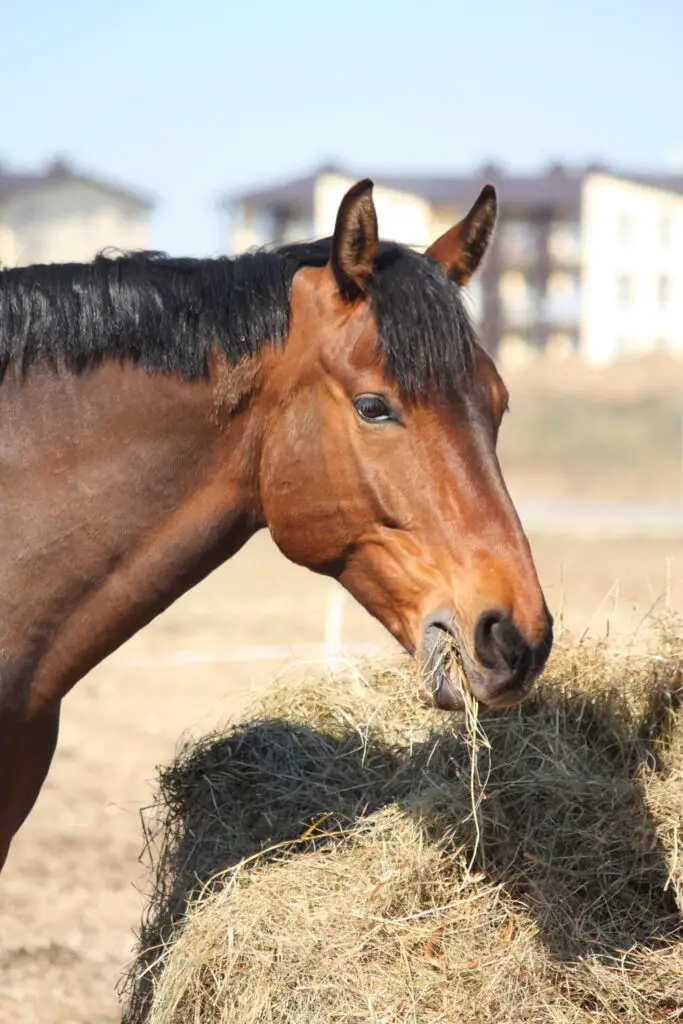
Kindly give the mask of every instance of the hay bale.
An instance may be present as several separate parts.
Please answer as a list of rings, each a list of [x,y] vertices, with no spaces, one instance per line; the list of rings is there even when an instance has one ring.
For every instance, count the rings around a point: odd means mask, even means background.
[[[538,1022],[653,1021],[683,1019],[683,859],[682,855],[683,777],[680,653],[669,645],[659,661],[651,655],[616,657],[601,647],[574,646],[558,644],[545,678],[533,697],[512,712],[481,711],[479,740],[466,720],[421,709],[409,667],[395,665],[361,678],[315,680],[277,691],[243,725],[185,746],[172,765],[162,771],[148,838],[154,857],[154,881],[137,957],[124,986],[124,1024],[270,1024],[356,1021],[473,1024]]]

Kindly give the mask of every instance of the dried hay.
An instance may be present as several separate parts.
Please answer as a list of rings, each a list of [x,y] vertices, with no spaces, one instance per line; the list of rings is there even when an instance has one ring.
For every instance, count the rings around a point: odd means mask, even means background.
[[[389,665],[369,674],[310,681],[276,690],[250,721],[186,746],[159,778],[159,798],[149,824],[156,873],[137,958],[125,985],[125,1024],[264,1024],[344,1022],[494,1024],[673,1021],[683,1019],[683,716],[681,712],[681,648],[668,641],[653,655],[616,656],[603,646],[558,644],[543,683],[520,708],[502,713],[480,709],[477,736],[463,718],[425,710],[415,701],[416,684],[406,665]]]

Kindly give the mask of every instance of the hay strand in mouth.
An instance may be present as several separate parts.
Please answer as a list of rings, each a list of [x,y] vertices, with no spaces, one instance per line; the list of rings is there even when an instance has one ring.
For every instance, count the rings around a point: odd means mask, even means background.
[[[137,958],[127,978],[125,1024],[323,1024],[352,1021],[490,1024],[652,1024],[683,1019],[683,855],[683,735],[681,646],[674,635],[648,653],[623,656],[600,645],[558,643],[543,681],[519,708],[499,712],[475,705],[456,716],[423,708],[416,698],[417,681],[410,665],[362,666],[349,687],[340,675],[279,688],[239,726],[185,745],[174,762],[160,772],[158,802],[147,817],[154,875]]]
[[[491,748],[484,728],[479,717],[479,703],[473,695],[468,682],[460,651],[454,638],[449,636],[444,639],[443,650],[443,661],[452,669],[448,676],[457,675],[457,688],[461,695],[463,703],[464,727],[463,734],[469,754],[469,791],[471,812],[471,818],[475,828],[475,838],[468,867],[468,871],[472,872],[476,861],[480,861],[481,866],[485,871],[485,855],[481,823],[481,805],[485,797],[485,789],[491,770],[490,752]],[[480,751],[485,751],[487,762],[483,782],[480,770]]]

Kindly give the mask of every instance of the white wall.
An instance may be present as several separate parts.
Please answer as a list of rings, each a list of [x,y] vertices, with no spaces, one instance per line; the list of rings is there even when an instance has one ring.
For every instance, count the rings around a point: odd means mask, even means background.
[[[131,201],[79,179],[46,183],[5,200],[0,206],[0,261],[9,266],[51,262],[88,261],[100,251],[109,247],[123,250],[149,248],[148,211]]]
[[[592,363],[605,363],[621,356],[647,352],[659,348],[683,354],[683,196],[620,179],[610,175],[594,173],[587,176],[582,194],[582,251],[581,348],[583,356]],[[661,302],[660,281],[663,276],[668,279],[668,303]]]
[[[389,240],[423,249],[431,243],[431,230],[432,212],[430,204],[424,199],[409,193],[386,188],[376,185],[372,192],[377,213],[380,237]],[[344,195],[357,180],[334,174],[323,174],[316,183],[314,201],[314,218],[315,236],[322,237],[332,234],[339,206]]]
[[[457,210],[441,208],[436,212],[429,202],[413,194],[376,185],[373,194],[378,217],[380,238],[407,244],[421,251],[459,219]],[[314,188],[312,217],[305,211],[300,211],[298,219],[294,212],[285,232],[284,242],[295,242],[330,236],[333,232],[339,206],[344,195],[357,179],[327,172],[318,178]],[[239,253],[256,246],[266,245],[273,241],[273,231],[259,211],[244,203],[234,207],[228,234],[228,252]]]

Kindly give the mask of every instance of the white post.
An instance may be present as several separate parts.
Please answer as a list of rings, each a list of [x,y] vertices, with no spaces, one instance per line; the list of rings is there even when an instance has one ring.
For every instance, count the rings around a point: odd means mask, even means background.
[[[342,655],[342,639],[343,607],[348,593],[340,587],[335,587],[331,594],[327,609],[325,624],[324,645],[324,656],[326,660],[334,660]]]

